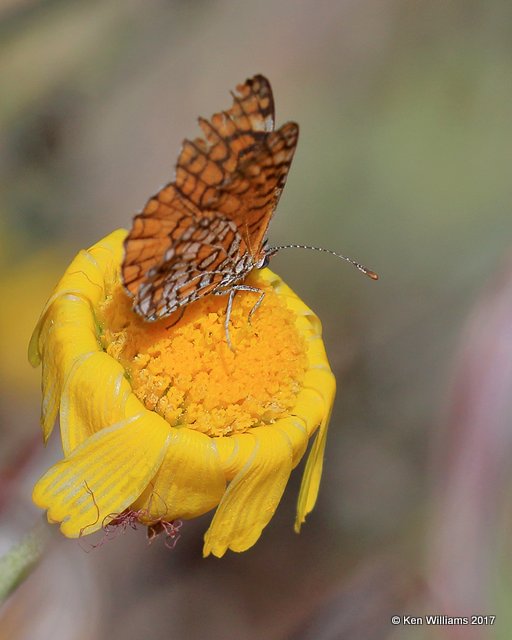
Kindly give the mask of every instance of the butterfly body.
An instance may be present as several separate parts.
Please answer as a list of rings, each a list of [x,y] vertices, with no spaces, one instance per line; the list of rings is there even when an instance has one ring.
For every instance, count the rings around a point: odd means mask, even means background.
[[[234,294],[250,271],[266,263],[266,232],[285,183],[298,138],[298,126],[291,122],[274,131],[274,106],[270,83],[262,76],[256,76],[238,87],[230,110],[212,115],[210,120],[198,119],[205,138],[185,140],[177,162],[175,179],[149,200],[141,213],[134,218],[133,226],[125,242],[125,255],[122,267],[123,284],[134,301],[134,309],[148,321],[158,320],[206,295],[224,293]]]

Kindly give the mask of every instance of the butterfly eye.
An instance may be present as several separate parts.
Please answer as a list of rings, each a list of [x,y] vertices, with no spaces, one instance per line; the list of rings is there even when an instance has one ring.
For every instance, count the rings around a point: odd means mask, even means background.
[[[266,253],[257,266],[259,269],[265,268],[269,265],[270,261],[270,255],[267,254]]]

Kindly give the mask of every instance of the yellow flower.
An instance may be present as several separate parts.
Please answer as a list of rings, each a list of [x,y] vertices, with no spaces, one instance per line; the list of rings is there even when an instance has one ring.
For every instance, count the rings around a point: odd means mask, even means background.
[[[179,519],[191,519],[218,507],[205,537],[204,555],[222,556],[226,550],[243,551],[254,545],[277,508],[290,474],[304,454],[310,437],[316,434],[305,469],[298,502],[295,528],[297,532],[315,503],[321,475],[328,420],[335,393],[335,381],[326,359],[319,320],[277,276],[267,269],[252,272],[247,282],[266,291],[262,305],[248,323],[248,315],[255,301],[253,293],[237,293],[229,330],[235,351],[229,349],[224,335],[225,297],[208,296],[188,306],[180,320],[179,314],[153,323],[145,322],[131,310],[131,302],[118,280],[126,230],[117,230],[74,259],[44,308],[28,349],[32,365],[42,363],[42,428],[45,441],[50,437],[58,412],[64,457],[35,484],[33,502],[48,511],[48,521],[61,523],[62,534],[74,538],[131,517],[155,529]]]

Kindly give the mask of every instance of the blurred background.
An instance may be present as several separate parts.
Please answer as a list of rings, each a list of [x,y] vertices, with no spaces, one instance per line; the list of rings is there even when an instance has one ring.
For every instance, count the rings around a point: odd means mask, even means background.
[[[198,135],[196,119],[230,105],[229,89],[258,72],[267,76],[273,85],[278,125],[293,119],[302,128],[298,149],[270,234],[271,244],[309,243],[344,252],[379,272],[381,280],[376,284],[330,256],[302,251],[279,253],[271,265],[323,320],[326,349],[340,385],[330,429],[319,502],[298,537],[292,529],[301,468],[296,470],[276,515],[253,550],[202,560],[202,538],[210,516],[185,524],[175,551],[157,542],[148,548],[142,531],[130,532],[92,551],[55,533],[43,562],[0,610],[0,638],[23,639],[260,639],[278,640],[512,638],[512,513],[510,508],[512,447],[512,177],[512,5],[505,0],[262,0],[258,2],[159,0],[96,1],[72,0],[3,0],[0,5],[0,438],[0,554],[42,517],[30,503],[31,485],[59,455],[58,437],[44,452],[39,433],[40,372],[30,369],[25,355],[29,338],[47,296],[74,255],[118,227],[125,227],[159,186],[171,179],[182,138]],[[391,615],[497,615],[494,626],[392,626]]]

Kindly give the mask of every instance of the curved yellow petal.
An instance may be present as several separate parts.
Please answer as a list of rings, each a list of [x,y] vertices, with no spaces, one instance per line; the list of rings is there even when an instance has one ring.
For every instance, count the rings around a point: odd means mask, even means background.
[[[172,430],[167,451],[159,470],[144,493],[133,506],[137,510],[141,509],[148,515],[141,518],[150,522],[159,519],[170,521],[180,518],[188,519],[202,515],[216,506],[220,502],[226,486],[225,476],[220,465],[218,453],[212,439],[204,434],[184,427]]]
[[[95,352],[83,355],[76,360],[63,388],[60,410],[60,428],[64,455],[68,456],[72,451],[94,433],[126,418],[125,408],[128,397],[132,392],[130,385],[125,376],[125,371],[122,365],[112,357],[103,352]],[[139,402],[137,414],[143,411],[143,405]]]
[[[306,424],[299,416],[291,416],[277,421],[272,427],[282,432],[289,441],[292,451],[292,468],[294,468],[301,460],[307,448],[309,440],[309,436]]]
[[[157,471],[165,454],[171,429],[163,419],[148,411],[102,430],[89,438],[70,455],[52,467],[36,484],[33,494],[33,501],[40,507],[48,510],[48,519],[52,522],[61,522],[61,532],[68,537],[77,537],[84,533],[92,533],[122,512],[141,494]]]
[[[86,354],[99,351],[100,347],[97,340],[94,319],[88,302],[82,298],[71,294],[66,294],[55,301],[42,329],[42,353],[43,357],[42,378],[42,396],[41,423],[45,442],[50,435],[54,425],[59,407],[63,385],[76,360]]]
[[[216,448],[223,471],[227,480],[230,481],[237,475],[252,453],[254,446],[254,442],[252,438],[244,438],[234,435],[229,437],[218,437],[214,439]]]
[[[30,364],[37,367],[41,361],[43,340],[41,333],[48,314],[55,301],[63,295],[69,294],[82,297],[94,305],[105,297],[105,283],[119,269],[123,248],[123,241],[128,232],[124,229],[120,229],[113,232],[87,250],[81,250],[73,260],[51,295],[44,308],[30,340],[28,352]]]
[[[317,316],[277,274],[273,273],[270,269],[267,268],[260,271],[260,277],[275,289],[281,299],[285,301],[288,307],[296,313],[299,318],[305,317],[310,324],[309,330],[316,336],[320,335],[322,330],[321,323]]]
[[[271,519],[281,498],[292,468],[292,449],[289,438],[280,430],[269,427],[257,427],[249,433],[233,436],[242,443],[240,449],[251,451],[240,470],[230,483],[223,497],[206,534],[203,555],[207,557],[210,553],[221,558],[228,549],[238,552],[246,550],[254,544],[260,536],[262,530]]]
[[[111,285],[114,280],[118,278],[119,268],[124,256],[124,241],[129,232],[125,229],[121,228],[112,232],[89,248],[87,251],[93,258],[102,275],[107,288]]]
[[[320,337],[314,337],[307,341],[307,352],[308,364],[310,369],[324,369],[330,372],[330,369],[323,342]]]
[[[305,387],[302,393],[308,393],[312,400],[320,398],[323,406],[323,411],[317,402],[312,402],[310,406],[304,405],[301,409],[306,420],[309,424],[309,419],[317,419],[321,415],[320,427],[308,457],[300,489],[297,507],[297,515],[295,523],[295,531],[298,533],[307,515],[312,511],[317,499],[322,472],[328,425],[334,399],[336,384],[334,376],[329,370],[321,369],[312,369],[306,374]]]

